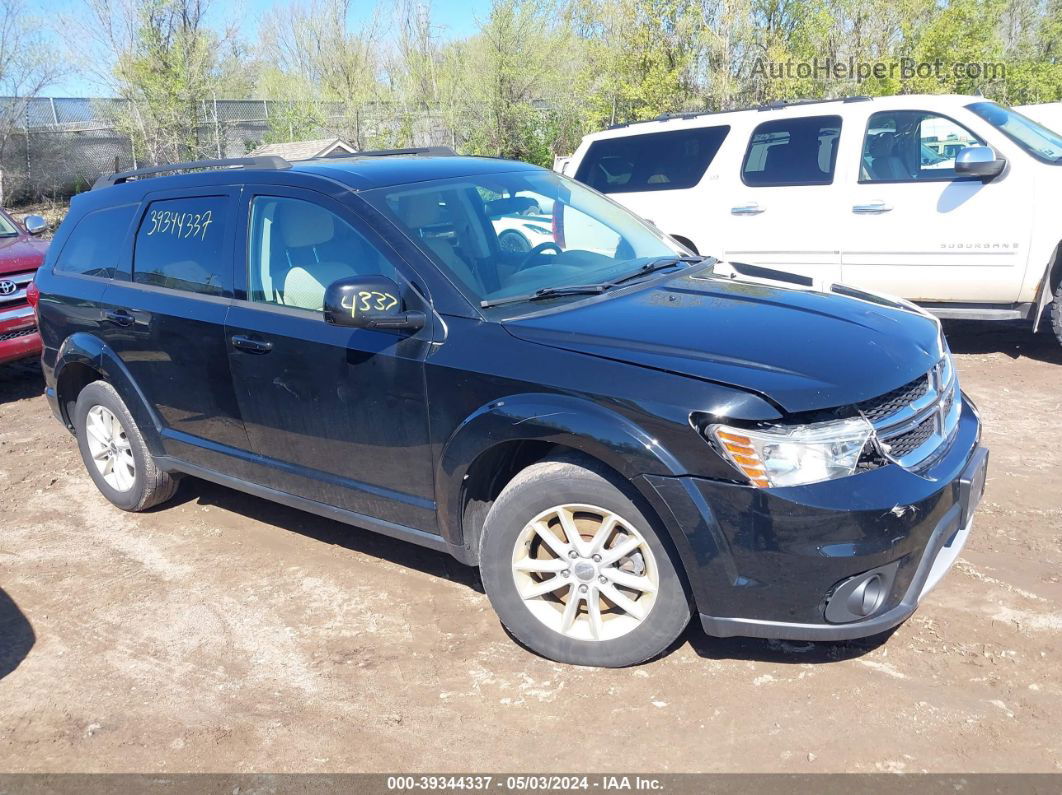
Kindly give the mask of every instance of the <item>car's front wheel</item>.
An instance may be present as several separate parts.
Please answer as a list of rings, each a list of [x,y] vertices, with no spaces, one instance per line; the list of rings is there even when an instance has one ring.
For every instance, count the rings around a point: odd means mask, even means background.
[[[1056,289],[1053,300],[1050,306],[1050,317],[1052,329],[1057,340],[1062,346],[1062,283]]]
[[[128,511],[142,511],[168,500],[176,491],[176,482],[172,476],[159,469],[128,409],[114,388],[108,382],[96,381],[86,386],[80,393],[75,404],[73,421],[80,451],[87,470],[101,493],[116,506]]]
[[[522,471],[503,490],[487,515],[480,547],[480,568],[485,589],[502,622],[517,639],[536,652],[559,662],[617,668],[642,662],[664,652],[687,626],[691,615],[687,593],[672,556],[628,485],[591,462],[561,458],[541,462]]]

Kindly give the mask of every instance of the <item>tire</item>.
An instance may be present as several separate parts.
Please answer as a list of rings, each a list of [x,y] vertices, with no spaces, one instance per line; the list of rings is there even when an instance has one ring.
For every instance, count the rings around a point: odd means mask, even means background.
[[[529,240],[521,233],[513,230],[505,230],[499,236],[499,245],[503,251],[511,253],[524,254],[530,252],[532,247]]]
[[[480,543],[481,578],[487,594],[502,623],[518,641],[539,654],[559,662],[600,667],[621,667],[641,663],[664,652],[686,628],[691,616],[689,595],[671,553],[630,486],[595,464],[572,456],[544,460],[521,471],[502,491],[486,517]],[[579,549],[565,539],[564,524],[574,528]],[[598,530],[602,530],[598,559],[593,556]]]
[[[140,512],[162,503],[174,496],[178,483],[171,475],[159,469],[128,409],[114,388],[107,382],[95,381],[80,391],[74,409],[74,427],[83,462],[90,476],[101,493],[114,505],[126,511]],[[102,438],[100,428],[109,425],[110,439]],[[110,424],[105,420],[108,416],[119,425]],[[106,457],[111,458],[109,472],[106,466]],[[102,449],[110,447],[111,453],[103,453]]]
[[[1060,283],[1055,292],[1053,300],[1050,306],[1050,316],[1051,326],[1056,339],[1061,346],[1062,344],[1062,283]]]

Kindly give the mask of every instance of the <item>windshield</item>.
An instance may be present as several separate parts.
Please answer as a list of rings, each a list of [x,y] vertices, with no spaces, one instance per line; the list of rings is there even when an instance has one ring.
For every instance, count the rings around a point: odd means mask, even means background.
[[[1042,161],[1055,164],[1062,164],[1062,136],[1041,125],[1025,116],[1011,109],[1002,107],[992,102],[979,102],[966,106],[972,111],[998,129],[1027,152]]]
[[[0,237],[18,236],[18,231],[14,224],[8,218],[5,214],[0,213]]]
[[[419,183],[374,191],[369,199],[399,224],[435,262],[445,269],[476,306],[506,298],[620,279],[655,261],[679,257],[688,253],[631,213],[589,188],[552,172],[543,170],[488,174]]]

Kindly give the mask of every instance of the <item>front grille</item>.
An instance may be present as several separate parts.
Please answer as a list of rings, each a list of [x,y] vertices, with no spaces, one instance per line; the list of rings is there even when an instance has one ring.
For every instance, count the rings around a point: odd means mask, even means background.
[[[0,333],[0,342],[3,342],[23,337],[29,336],[36,333],[37,329],[34,325],[29,327],[10,332]]]
[[[900,465],[913,471],[919,471],[928,466],[947,450],[956,430],[961,412],[961,404],[957,405],[959,392],[950,355],[946,355],[928,373],[879,397],[858,404],[858,410],[873,424],[880,447],[878,453],[870,452],[865,456],[868,466],[881,465],[881,454]]]
[[[929,375],[923,375],[907,384],[891,391],[879,397],[862,402],[857,406],[860,411],[870,422],[874,423],[891,416],[925,396],[929,389]]]
[[[34,277],[35,271],[22,272],[24,273],[0,275],[0,311],[17,308],[27,304],[27,287]]]
[[[891,438],[885,443],[889,455],[895,458],[903,458],[916,450],[932,437],[936,426],[936,416],[930,416],[913,429]]]

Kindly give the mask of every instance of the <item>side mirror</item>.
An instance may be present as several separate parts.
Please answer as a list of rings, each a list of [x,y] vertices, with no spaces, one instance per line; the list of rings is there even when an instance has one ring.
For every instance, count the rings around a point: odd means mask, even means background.
[[[987,146],[976,145],[963,148],[956,154],[954,169],[957,175],[978,177],[985,180],[989,180],[1001,174],[1006,165],[1006,159],[997,156],[993,149]]]
[[[42,217],[38,215],[27,215],[24,219],[24,225],[27,231],[32,235],[37,235],[45,232],[48,228],[48,222]]]
[[[372,329],[389,329],[415,331],[425,326],[426,319],[423,312],[405,310],[399,286],[392,280],[381,276],[367,276],[344,279],[333,283],[326,289],[324,299],[324,314],[326,322],[339,326]]]

